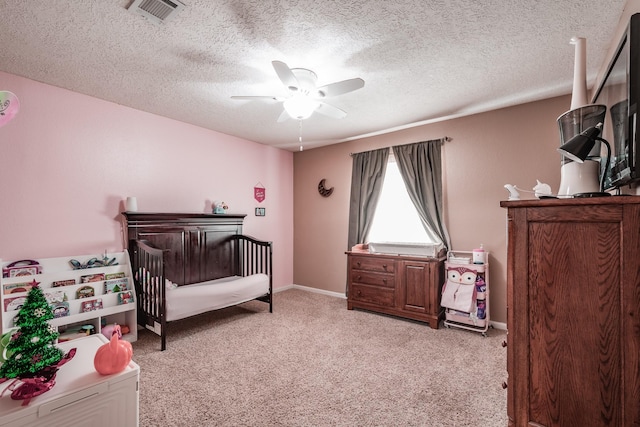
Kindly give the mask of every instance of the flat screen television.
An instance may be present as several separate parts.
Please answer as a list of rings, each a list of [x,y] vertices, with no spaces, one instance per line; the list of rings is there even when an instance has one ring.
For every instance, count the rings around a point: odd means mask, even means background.
[[[638,168],[638,152],[640,147],[637,123],[638,103],[640,99],[640,13],[631,16],[628,26],[608,67],[600,84],[594,93],[592,104],[601,104],[607,106],[607,111],[601,137],[607,140],[611,146],[611,156],[609,170],[605,172],[605,189],[610,190],[619,188],[624,185],[640,180],[640,172]]]

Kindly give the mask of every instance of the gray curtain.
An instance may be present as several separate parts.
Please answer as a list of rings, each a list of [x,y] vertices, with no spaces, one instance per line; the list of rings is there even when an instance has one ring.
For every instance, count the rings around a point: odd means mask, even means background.
[[[443,243],[447,249],[451,248],[449,235],[444,222],[443,217],[442,176],[441,151],[442,139],[392,147],[399,170],[411,199],[428,234],[435,234]]]
[[[348,251],[356,244],[363,243],[366,236],[370,230],[376,206],[379,199],[386,170],[389,153],[388,147],[382,149],[353,154],[353,160],[349,218],[348,245]]]

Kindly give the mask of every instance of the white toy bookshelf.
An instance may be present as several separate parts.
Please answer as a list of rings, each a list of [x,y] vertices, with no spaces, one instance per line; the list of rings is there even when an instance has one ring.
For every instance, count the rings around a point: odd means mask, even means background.
[[[130,264],[129,254],[126,250],[118,253],[99,255],[84,255],[64,257],[36,259],[42,269],[41,274],[23,275],[15,277],[1,277],[0,282],[0,298],[2,313],[2,334],[14,327],[14,317],[19,313],[20,298],[26,298],[30,284],[34,281],[38,283],[54,308],[55,318],[49,321],[62,334],[83,326],[95,333],[101,333],[103,327],[115,324],[128,326],[129,332],[123,335],[124,339],[132,342],[137,340],[137,313],[134,284]],[[70,261],[75,260],[84,265],[93,258],[113,260],[112,265],[78,269],[74,269]],[[83,297],[78,291],[82,288],[91,292],[86,286],[92,287],[93,295]],[[0,261],[3,268],[12,263]],[[90,276],[96,281],[88,281],[90,277],[83,276]],[[114,288],[113,283],[122,285]],[[111,292],[107,292],[108,286]],[[119,278],[113,276],[124,276]]]

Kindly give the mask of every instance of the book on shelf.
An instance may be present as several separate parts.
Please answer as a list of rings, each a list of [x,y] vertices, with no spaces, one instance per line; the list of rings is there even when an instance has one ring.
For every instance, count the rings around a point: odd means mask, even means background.
[[[133,295],[131,291],[126,291],[118,294],[118,304],[120,305],[124,304],[133,303],[134,299]]]
[[[40,283],[35,281],[21,283],[7,284],[3,284],[3,291],[5,295],[14,293],[27,292],[34,286]]]
[[[105,281],[105,286],[104,293],[116,293],[129,290],[129,282],[127,277],[121,277],[123,278],[118,278],[110,280]]]
[[[83,283],[87,283],[101,281],[105,280],[105,274],[103,273],[96,273],[98,274],[93,274],[80,276],[80,282]]]

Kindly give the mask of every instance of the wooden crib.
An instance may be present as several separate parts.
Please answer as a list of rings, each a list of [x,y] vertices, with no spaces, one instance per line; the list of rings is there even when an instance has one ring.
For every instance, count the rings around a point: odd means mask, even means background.
[[[166,323],[256,299],[268,303],[270,313],[273,309],[272,294],[272,243],[241,234],[243,215],[173,214],[144,214],[127,212],[129,242],[138,306],[138,323],[161,336],[161,349],[166,350]]]

